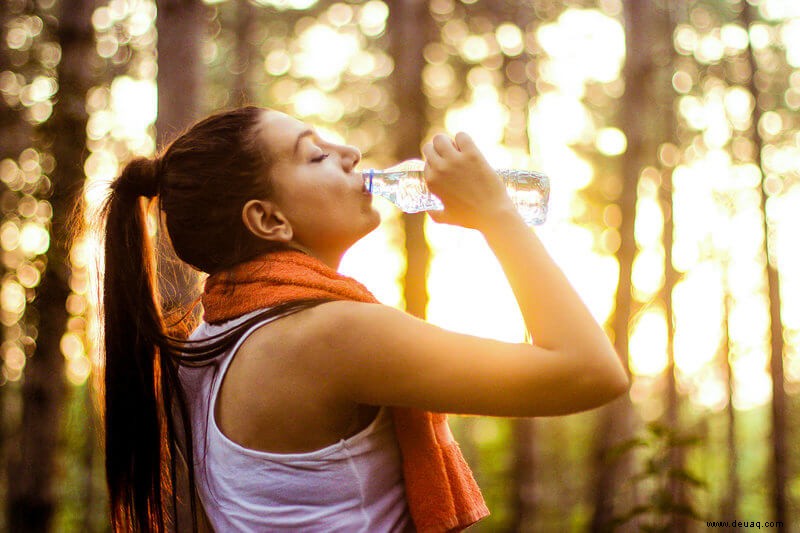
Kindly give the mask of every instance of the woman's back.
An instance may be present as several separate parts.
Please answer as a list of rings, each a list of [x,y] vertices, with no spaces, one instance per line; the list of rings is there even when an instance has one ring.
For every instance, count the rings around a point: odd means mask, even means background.
[[[354,435],[313,451],[294,453],[276,453],[247,448],[227,437],[217,424],[219,412],[218,398],[223,380],[238,349],[246,339],[264,323],[258,323],[245,332],[236,344],[218,359],[217,364],[197,368],[183,367],[180,375],[186,391],[192,421],[195,471],[198,490],[212,526],[221,531],[288,530],[404,531],[410,524],[405,498],[400,459],[391,419],[386,408],[382,408],[369,424]],[[250,317],[253,313],[219,325],[201,324],[190,337],[194,340],[201,339],[228,329]],[[287,411],[282,418],[291,418],[292,413]],[[262,376],[267,383],[270,376]]]

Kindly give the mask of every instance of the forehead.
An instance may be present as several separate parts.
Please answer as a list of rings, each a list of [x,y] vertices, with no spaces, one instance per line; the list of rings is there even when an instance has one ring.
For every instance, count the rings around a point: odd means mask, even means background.
[[[278,111],[270,110],[266,110],[262,116],[261,121],[261,136],[269,150],[274,154],[279,155],[291,155],[298,135],[309,127],[306,124],[290,116]]]

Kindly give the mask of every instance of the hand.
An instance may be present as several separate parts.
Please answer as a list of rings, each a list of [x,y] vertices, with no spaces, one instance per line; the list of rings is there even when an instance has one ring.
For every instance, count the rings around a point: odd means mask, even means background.
[[[441,199],[445,210],[428,212],[432,219],[439,223],[451,224],[478,230],[496,214],[514,210],[513,204],[506,190],[502,180],[488,163],[469,135],[461,132],[456,135],[454,140],[443,134],[437,134],[431,141],[423,146],[422,151],[426,161],[424,173],[429,190]]]

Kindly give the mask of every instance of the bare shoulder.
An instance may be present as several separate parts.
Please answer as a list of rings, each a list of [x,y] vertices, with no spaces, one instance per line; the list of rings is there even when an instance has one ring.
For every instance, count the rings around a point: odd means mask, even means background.
[[[357,346],[369,336],[364,334],[368,324],[376,326],[386,312],[384,308],[403,314],[386,306],[348,301],[335,301],[318,305],[260,325],[247,337],[237,351],[236,360],[237,373],[243,373],[253,376],[261,375],[266,369],[280,370],[282,375],[292,375],[298,379],[303,378],[313,380],[324,377],[324,386],[330,387],[336,384],[330,366],[337,366],[332,359],[333,354],[340,351],[361,353]]]
[[[249,336],[241,346],[240,351],[264,353],[263,348],[268,345],[273,346],[277,342],[284,346],[296,346],[303,349],[331,345],[336,339],[343,340],[347,332],[364,324],[378,319],[381,314],[380,309],[388,306],[349,301],[335,301],[318,305],[261,325]]]

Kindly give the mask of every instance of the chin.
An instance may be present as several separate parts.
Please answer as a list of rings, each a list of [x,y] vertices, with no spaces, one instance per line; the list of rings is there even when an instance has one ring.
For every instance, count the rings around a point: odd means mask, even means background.
[[[380,226],[381,220],[381,216],[379,211],[375,208],[371,206],[369,216],[370,214],[370,219],[371,223],[370,224],[371,227],[370,232]]]
[[[380,226],[381,218],[378,212],[373,210],[373,212],[367,214],[364,218],[364,222],[359,231],[355,234],[351,245],[359,241],[375,230]]]
[[[364,223],[364,227],[368,228],[366,231],[367,233],[372,231],[380,225],[381,221],[381,217],[380,212],[369,203],[361,212]]]

